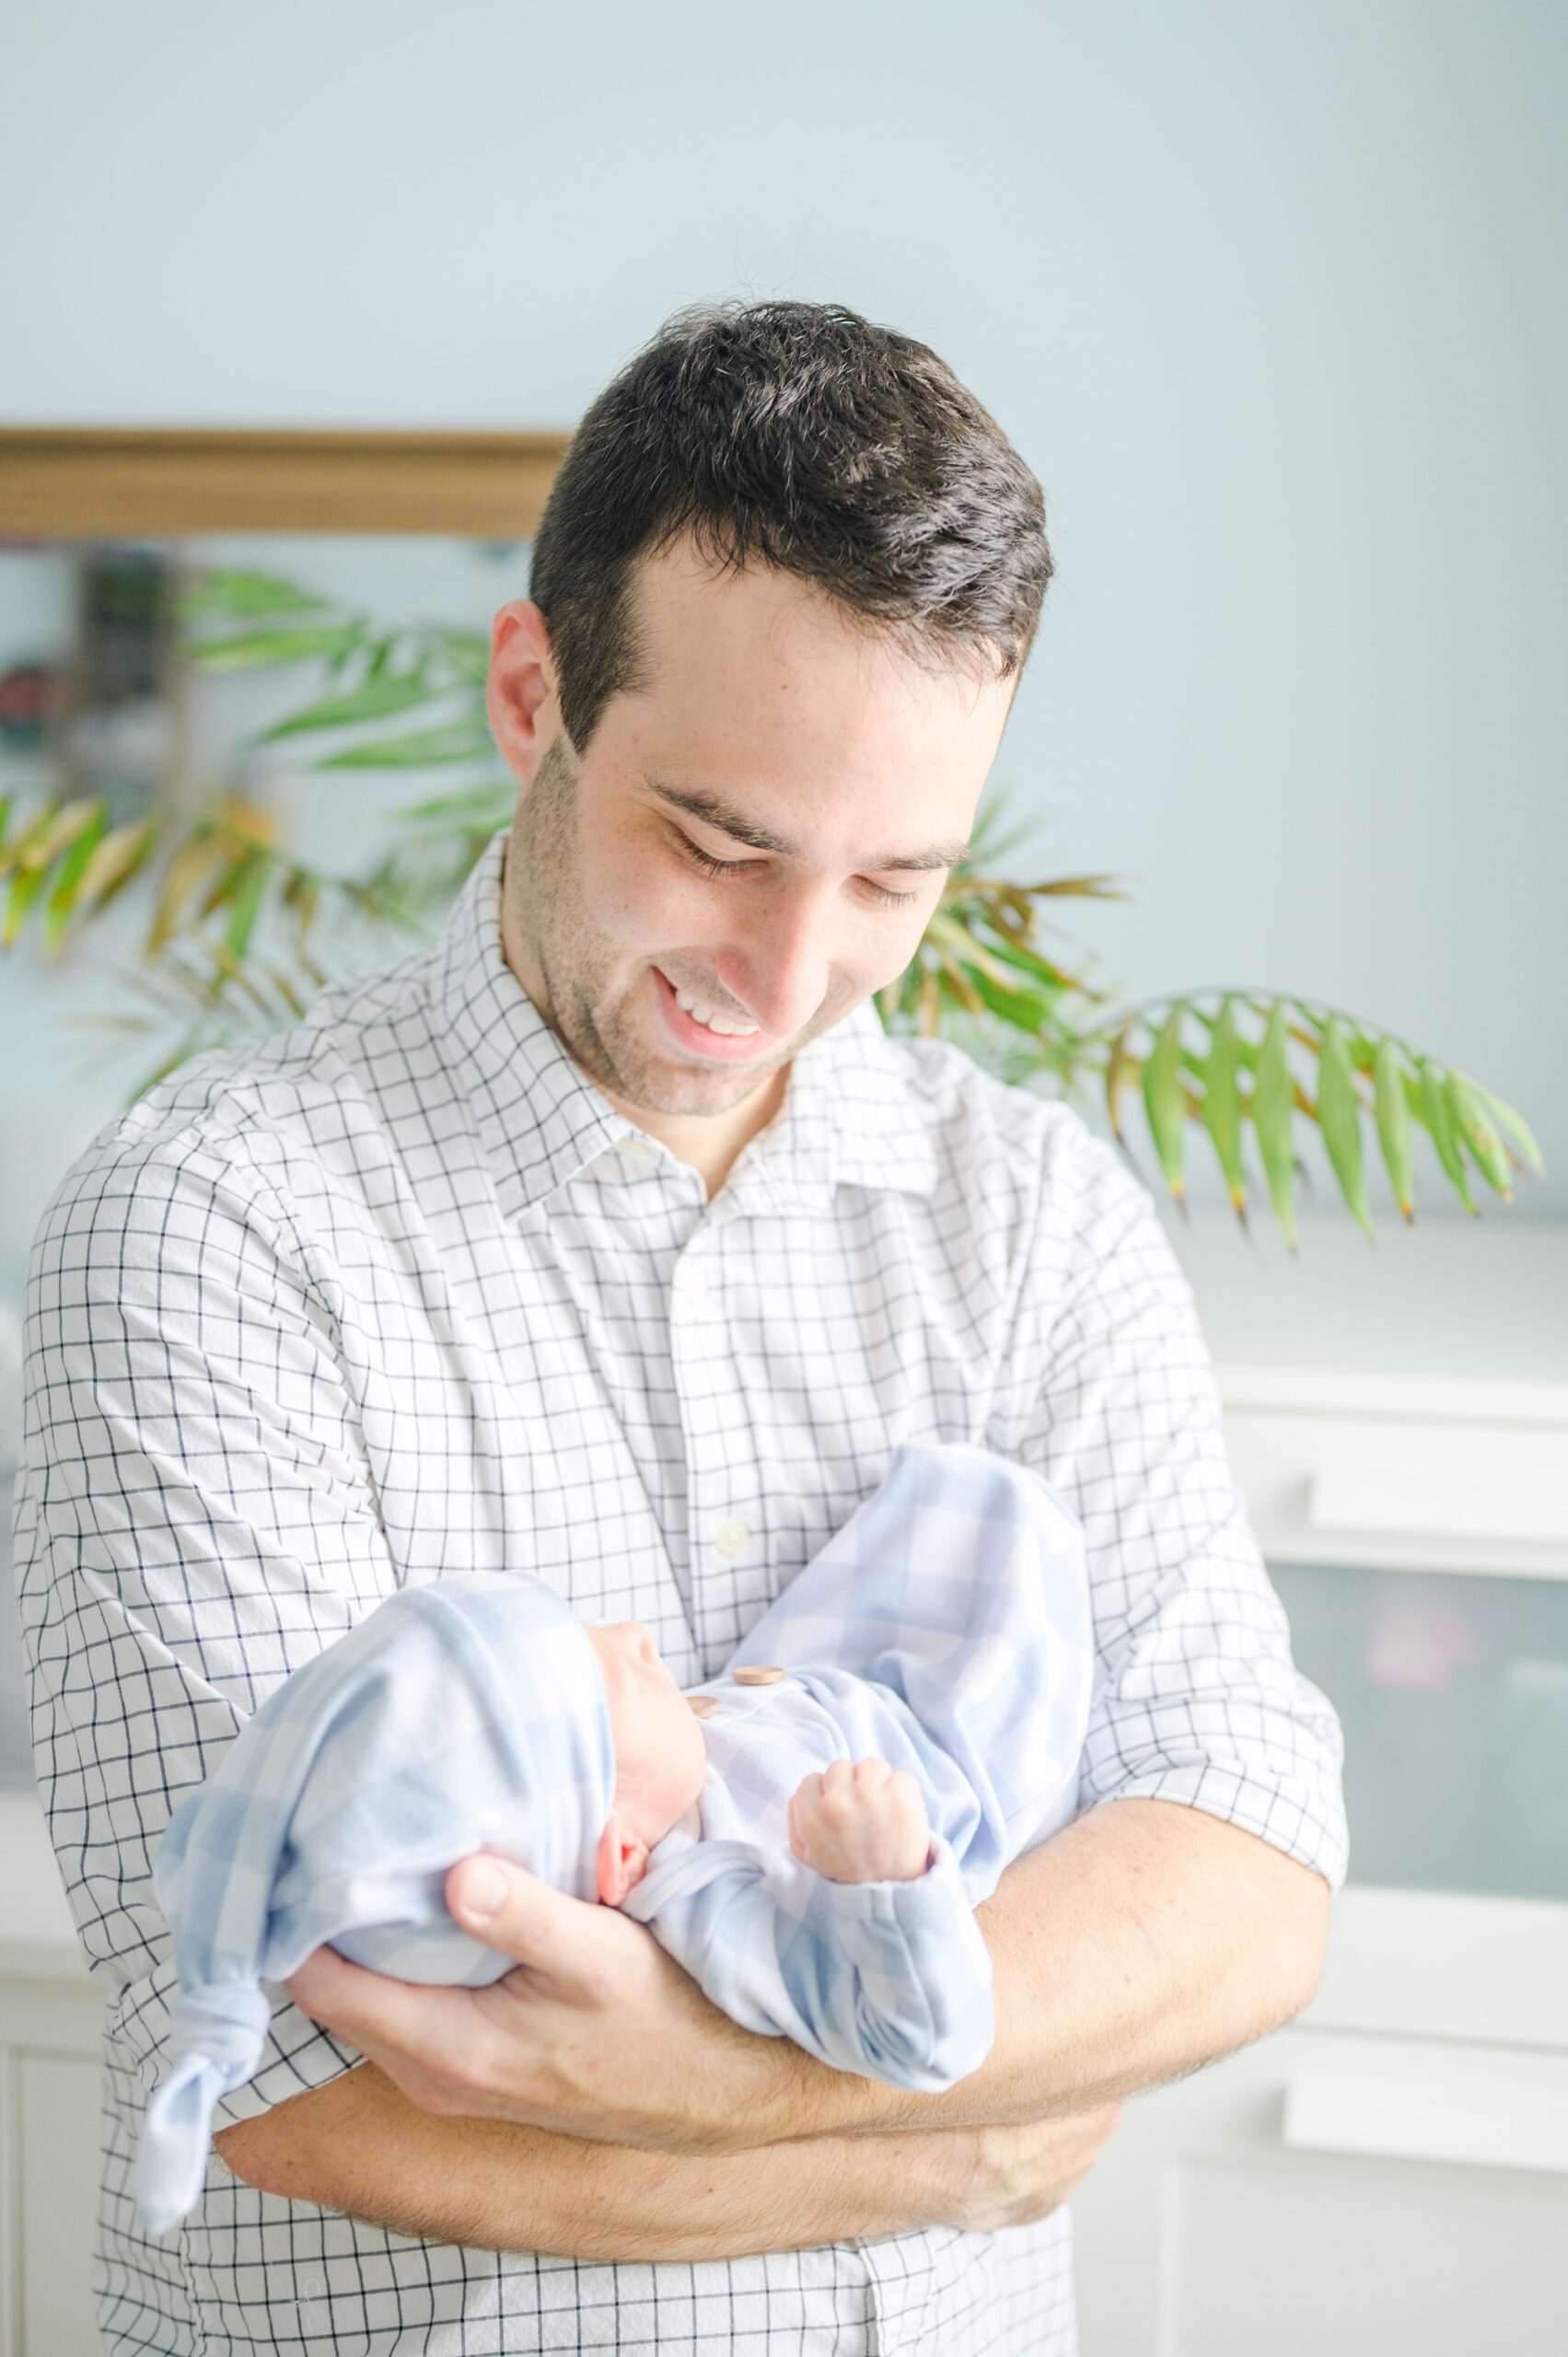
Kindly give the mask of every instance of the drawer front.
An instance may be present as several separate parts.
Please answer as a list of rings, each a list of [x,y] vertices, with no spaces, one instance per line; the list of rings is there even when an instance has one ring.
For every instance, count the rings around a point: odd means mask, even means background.
[[[1375,1562],[1387,1568],[1568,1580],[1568,1428],[1557,1425],[1513,1425],[1473,1420],[1311,1414],[1233,1406],[1224,1416],[1227,1450],[1261,1544],[1271,1562],[1351,1564]]]
[[[1073,2201],[1074,2263],[1085,2357],[1561,2357],[1568,2303],[1568,2175],[1561,2119],[1568,2060],[1469,2046],[1321,2036],[1295,2027],[1136,2100]]]

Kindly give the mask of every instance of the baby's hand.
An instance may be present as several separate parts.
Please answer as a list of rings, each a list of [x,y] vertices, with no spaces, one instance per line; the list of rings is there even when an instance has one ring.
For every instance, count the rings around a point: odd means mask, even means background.
[[[791,1849],[796,1858],[830,1880],[853,1884],[920,1878],[927,1869],[930,1847],[928,1820],[921,1787],[910,1773],[893,1771],[879,1758],[834,1760],[824,1773],[806,1777],[789,1805],[788,1820]]]

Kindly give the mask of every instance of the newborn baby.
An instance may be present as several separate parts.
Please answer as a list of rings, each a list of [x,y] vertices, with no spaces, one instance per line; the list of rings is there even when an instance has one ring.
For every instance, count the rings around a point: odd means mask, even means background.
[[[615,1802],[596,1852],[596,1887],[599,1901],[618,1908],[645,1875],[651,1852],[695,1806],[709,1769],[708,1748],[696,1721],[713,1716],[721,1706],[712,1691],[682,1691],[642,1623],[627,1622],[586,1628],[604,1680],[616,1761]],[[885,1879],[909,1880],[928,1871],[932,1841],[923,1793],[913,1775],[873,1756],[853,1763],[840,1756],[821,1773],[808,1773],[788,1803],[789,1846],[801,1863],[835,1882],[860,1884]],[[787,1676],[779,1665],[739,1665],[727,1673],[742,1687],[772,1685]]]
[[[919,2091],[938,2091],[980,2066],[995,2036],[990,1958],[972,1911],[1010,1861],[1074,1815],[1093,1661],[1081,1528],[1041,1478],[974,1446],[905,1446],[880,1487],[784,1590],[715,1679],[685,1695],[638,1623],[587,1627],[542,1582],[480,1573],[401,1590],[273,1691],[172,1817],[155,1864],[155,1890],[172,1930],[181,1992],[172,2011],[170,2069],[148,2103],[136,2167],[137,2205],[148,2231],[165,2233],[201,2198],[215,2103],[257,2068],[273,2009],[260,1984],[285,1980],[318,1944],[405,1980],[481,1987],[514,1968],[456,1924],[441,1895],[451,1864],[480,1849],[507,1856],[570,1895],[633,1914],[737,2022],[763,2035],[787,2035],[823,2061]]]

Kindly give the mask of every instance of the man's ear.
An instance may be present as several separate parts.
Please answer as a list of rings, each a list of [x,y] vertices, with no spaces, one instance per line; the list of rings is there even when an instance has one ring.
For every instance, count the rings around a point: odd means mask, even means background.
[[[646,1843],[622,1832],[619,1817],[612,1813],[599,1839],[597,1854],[597,1884],[600,1903],[618,1907],[630,1890],[644,1877],[649,1853]]]
[[[523,784],[528,784],[556,731],[559,719],[554,660],[550,633],[541,610],[529,599],[517,599],[500,608],[494,620],[487,691],[487,712],[493,734],[506,762]]]

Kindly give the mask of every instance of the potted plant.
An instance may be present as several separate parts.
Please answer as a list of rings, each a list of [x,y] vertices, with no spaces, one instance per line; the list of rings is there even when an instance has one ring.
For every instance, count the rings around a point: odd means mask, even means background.
[[[149,902],[137,987],[153,1012],[115,1018],[124,1029],[173,1020],[179,1035],[143,1088],[199,1051],[290,1022],[331,973],[319,959],[323,911],[352,915],[377,936],[420,929],[439,917],[491,834],[510,819],[517,786],[497,758],[485,718],[486,642],[478,633],[431,625],[389,627],[294,583],[255,572],[226,570],[195,576],[182,603],[184,653],[206,668],[316,664],[317,691],[263,732],[263,741],[313,738],[319,772],[448,769],[451,785],[401,810],[360,874],[326,873],[290,852],[261,808],[229,796],[196,812],[164,802],[118,818],[107,795],[55,795],[17,812],[0,804],[0,945],[10,947],[32,924],[53,953],[134,884]],[[1299,1144],[1316,1139],[1349,1210],[1372,1237],[1366,1187],[1369,1128],[1404,1220],[1415,1222],[1415,1133],[1424,1132],[1441,1172],[1468,1213],[1478,1213],[1472,1172],[1506,1202],[1516,1173],[1545,1167],[1526,1120],[1471,1075],[1366,1019],[1293,993],[1232,987],[1118,1004],[1046,948],[1044,904],[1074,898],[1127,899],[1107,874],[1016,881],[1000,871],[1007,851],[993,806],[981,813],[969,857],[952,871],[911,965],[877,1000],[889,1029],[951,1036],[1005,1081],[1104,1106],[1113,1135],[1129,1151],[1129,1113],[1147,1126],[1166,1188],[1183,1205],[1189,1131],[1205,1132],[1238,1220],[1248,1216],[1247,1132],[1251,1132],[1270,1204],[1294,1253]]]

